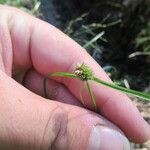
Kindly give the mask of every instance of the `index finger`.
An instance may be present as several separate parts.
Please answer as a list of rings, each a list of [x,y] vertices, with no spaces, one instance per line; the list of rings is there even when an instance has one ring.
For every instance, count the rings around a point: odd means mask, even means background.
[[[12,42],[13,48],[13,69],[17,70],[31,67],[32,66],[40,73],[44,75],[60,71],[67,72],[72,72],[74,67],[78,63],[84,63],[88,65],[92,70],[94,72],[95,76],[109,82],[112,82],[102,69],[91,57],[83,48],[60,31],[54,27],[47,23],[34,18],[24,13],[14,9],[7,14],[11,15],[11,20],[9,23],[11,34],[10,34]],[[144,142],[149,139],[150,135],[150,128],[141,116],[137,109],[126,95],[106,87],[97,84],[92,82],[91,85],[96,99],[97,105],[102,115],[106,117],[120,127],[129,138],[136,142]],[[71,92],[79,99],[79,81],[76,79],[58,78],[54,78],[58,81],[66,85]],[[83,93],[85,102],[88,107],[92,109],[92,105],[88,94],[84,87]]]

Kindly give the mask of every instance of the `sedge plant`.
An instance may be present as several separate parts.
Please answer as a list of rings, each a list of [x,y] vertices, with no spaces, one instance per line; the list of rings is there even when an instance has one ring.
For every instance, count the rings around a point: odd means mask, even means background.
[[[144,93],[130,89],[117,85],[113,83],[109,83],[98,78],[94,76],[93,72],[92,71],[87,65],[83,63],[84,64],[80,64],[76,65],[74,72],[75,73],[61,72],[56,72],[51,74],[46,77],[45,76],[44,83],[44,92],[46,97],[47,97],[46,82],[47,78],[51,76],[52,77],[56,76],[59,77],[77,78],[80,80],[80,99],[84,107],[85,105],[82,94],[82,83],[84,82],[86,83],[86,87],[92,102],[94,109],[95,112],[99,111],[98,110],[95,97],[94,98],[94,94],[90,86],[90,81],[92,81],[96,82],[100,84],[116,90],[120,91],[129,95],[131,95],[139,98],[150,102],[150,94]]]

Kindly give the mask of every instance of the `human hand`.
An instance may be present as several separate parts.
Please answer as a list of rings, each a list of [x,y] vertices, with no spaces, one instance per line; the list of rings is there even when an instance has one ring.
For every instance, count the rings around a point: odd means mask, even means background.
[[[99,66],[87,53],[87,52],[76,43],[54,27],[17,9],[0,5],[0,89],[0,142],[0,149],[14,149],[38,149],[68,149],[72,150],[76,149],[103,150],[128,150],[129,148],[128,142],[125,135],[132,141],[140,143],[147,141],[150,137],[150,128],[140,115],[137,109],[132,103],[129,98],[125,95],[109,88],[101,86],[94,83],[90,83],[94,92],[98,108],[100,111],[100,115],[93,113],[86,109],[82,108],[79,98],[79,82],[77,79],[59,78],[50,78],[47,84],[48,98],[56,100],[54,101],[43,98],[43,79],[47,74],[59,71],[72,72],[72,70],[77,63],[85,63],[91,68],[96,76],[104,80],[111,82],[109,78]],[[83,92],[83,96],[87,107],[92,110],[93,108],[88,94],[84,88]]]

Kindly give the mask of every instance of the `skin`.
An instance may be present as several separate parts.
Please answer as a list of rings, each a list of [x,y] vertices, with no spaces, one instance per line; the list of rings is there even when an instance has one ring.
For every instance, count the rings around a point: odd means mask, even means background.
[[[94,110],[89,96],[84,85],[83,86],[83,95],[86,106],[88,109],[83,109],[79,99],[79,81],[76,79],[50,77],[47,83],[48,98],[54,100],[50,100],[43,98],[43,79],[47,74],[59,71],[72,72],[77,63],[85,63],[91,68],[96,76],[106,81],[112,82],[102,69],[87,53],[83,48],[60,31],[49,24],[31,16],[17,9],[0,5],[0,115],[0,149],[53,149],[85,149],[87,148],[89,136],[93,126],[99,124],[119,131],[123,133],[131,140],[138,143],[146,142],[150,137],[150,128],[146,122],[143,119],[138,111],[129,98],[125,95],[109,88],[102,86],[92,82],[90,83],[94,92],[100,114],[96,114],[89,110]]]

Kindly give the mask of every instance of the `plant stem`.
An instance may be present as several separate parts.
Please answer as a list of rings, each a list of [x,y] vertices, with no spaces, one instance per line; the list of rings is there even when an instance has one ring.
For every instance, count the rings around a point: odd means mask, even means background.
[[[94,111],[97,112],[98,112],[97,107],[96,101],[94,97],[94,95],[90,87],[89,82],[90,81],[86,81],[86,86],[89,93],[94,107]]]
[[[86,48],[96,41],[103,36],[105,32],[103,31],[98,34],[91,40],[82,47]]]
[[[150,101],[150,95],[145,93],[140,92],[133,90],[122,87],[117,85],[106,82],[95,77],[94,78],[93,80],[101,84],[114,89],[118,90],[127,94],[129,94],[133,96],[141,98],[145,100]]]
[[[85,104],[83,100],[82,91],[82,87],[83,83],[84,82],[80,81],[80,93],[79,91],[80,97],[81,103],[82,103],[85,108]]]
[[[53,76],[67,77],[74,78],[79,78],[74,74],[73,74],[65,72],[55,72],[57,73],[49,74],[48,77]]]

